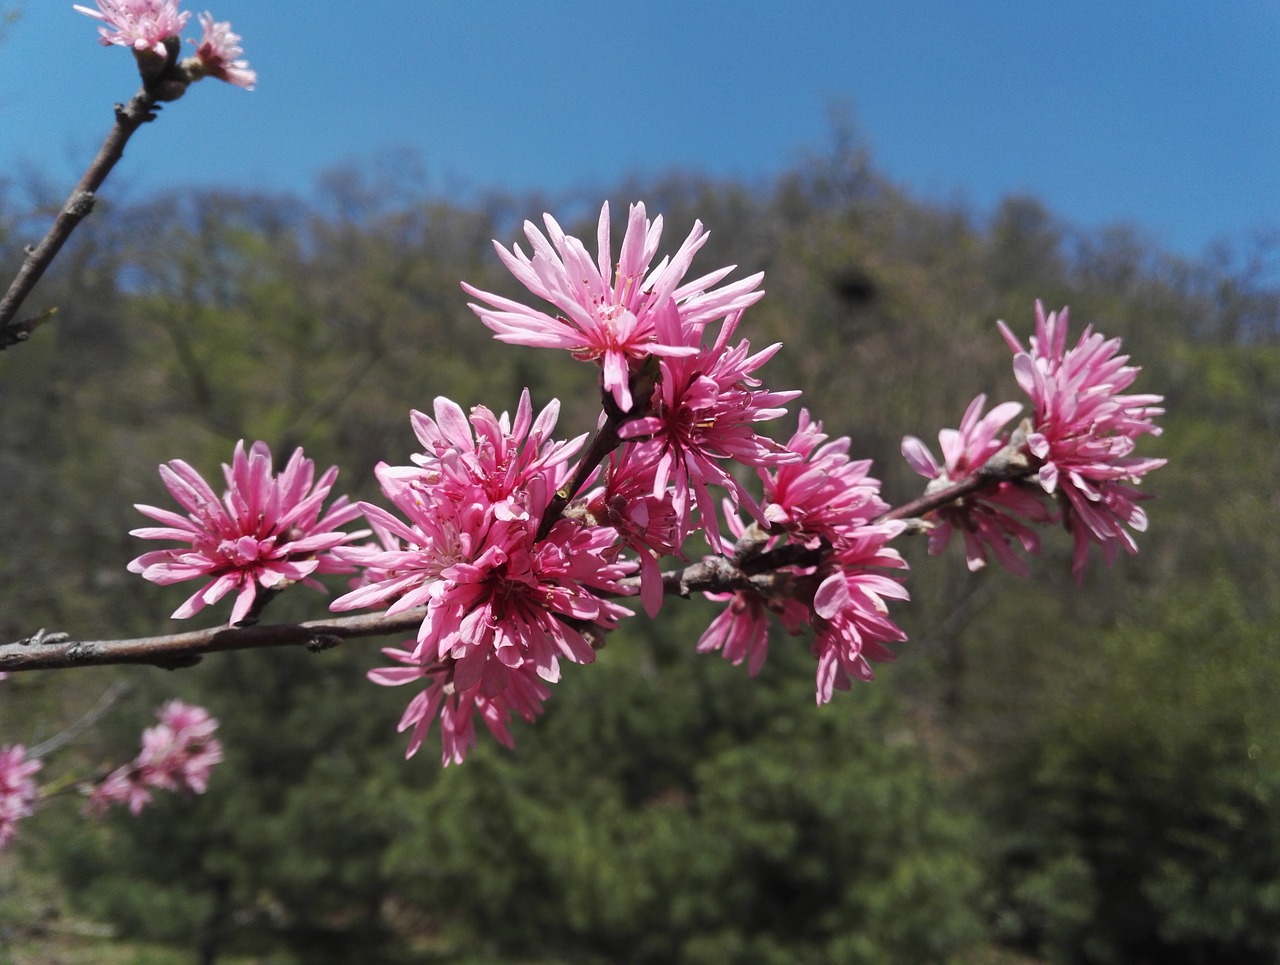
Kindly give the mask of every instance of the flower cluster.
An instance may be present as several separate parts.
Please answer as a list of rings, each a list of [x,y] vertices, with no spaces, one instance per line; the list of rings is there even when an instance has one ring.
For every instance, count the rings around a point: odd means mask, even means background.
[[[1113,563],[1120,547],[1133,554],[1138,548],[1130,530],[1145,531],[1148,518],[1137,503],[1148,497],[1134,488],[1147,473],[1165,464],[1166,459],[1134,456],[1138,436],[1161,434],[1153,418],[1163,413],[1161,395],[1125,393],[1141,371],[1119,353],[1120,339],[1105,339],[1087,326],[1074,347],[1067,348],[1068,309],[1046,315],[1039,301],[1035,307],[1035,333],[1026,349],[1003,321],[997,324],[1014,357],[1015,380],[1032,402],[1033,413],[1012,434],[1001,431],[1023,409],[1018,403],[1004,402],[982,416],[985,394],[973,399],[958,430],[945,429],[938,435],[944,459],[940,463],[919,439],[905,436],[901,451],[914,470],[932,480],[928,492],[943,493],[957,483],[971,490],[932,514],[936,525],[930,536],[930,552],[939,553],[955,529],[963,534],[970,570],[984,566],[988,548],[1010,571],[1026,576],[1026,563],[1012,552],[1011,539],[1032,554],[1039,552],[1039,538],[1026,524],[1061,521],[1074,538],[1073,572],[1079,581],[1087,565],[1090,545],[1097,543],[1107,564]],[[1044,504],[1043,497],[1056,497],[1057,515]],[[991,471],[999,461],[1001,473]]]
[[[316,482],[314,464],[297,449],[280,475],[273,475],[271,454],[265,443],[255,442],[247,453],[242,440],[236,447],[232,464],[222,466],[227,487],[221,501],[200,474],[181,459],[159,467],[166,488],[187,512],[186,516],[161,508],[138,504],[136,509],[162,525],[132,530],[131,535],[146,539],[177,540],[191,544],[189,549],[164,549],[145,553],[128,564],[128,570],[162,586],[199,577],[211,580],[178,608],[173,618],[187,618],[234,590],[238,592],[229,622],[236,624],[250,616],[259,590],[275,590],[298,581],[323,589],[312,574],[350,571],[330,551],[366,533],[346,533],[338,528],[360,516],[360,510],[340,496],[322,517],[321,510],[339,471],[333,466]]]
[[[43,767],[39,759],[27,759],[24,745],[0,746],[0,849],[6,847],[16,835],[17,822],[33,813],[38,790],[33,776]]]
[[[1075,534],[1077,575],[1096,541],[1109,561],[1146,524],[1131,485],[1164,461],[1132,456],[1136,436],[1156,432],[1157,396],[1122,394],[1138,374],[1111,342],[1086,330],[1075,348],[1066,349],[1066,317],[1037,311],[1037,333],[1026,351],[1002,324],[1019,385],[1031,396],[1032,415],[1010,431],[1022,405],[974,399],[957,428],[940,432],[941,460],[915,437],[903,439],[903,455],[931,483],[918,503],[890,510],[868,460],[851,459],[849,438],[830,438],[806,410],[786,443],[762,434],[760,425],[780,418],[799,393],[766,388],[759,373],[781,346],[755,351],[737,335],[745,310],[761,296],[759,274],[723,285],[732,267],[684,280],[708,234],[697,223],[674,255],[657,261],[663,222],[635,204],[615,264],[607,204],[600,213],[595,256],[547,215],[546,232],[524,225],[532,253],[496,246],[502,263],[556,314],[463,284],[480,319],[505,343],[562,349],[597,368],[602,412],[593,435],[557,441],[558,401],[536,413],[525,389],[512,416],[436,398],[432,414],[410,414],[420,450],[407,466],[378,465],[375,474],[390,508],[340,499],[319,516],[337,470],[332,469],[312,488],[312,466],[298,452],[277,480],[265,445],[237,449],[222,503],[185,462],[161,467],[165,483],[190,515],[138,507],[163,525],[134,535],[188,541],[192,548],[144,554],[130,568],[157,582],[211,578],[175,615],[186,616],[237,588],[232,623],[249,615],[257,593],[326,572],[356,571],[351,588],[331,609],[384,608],[388,617],[412,613],[416,638],[383,651],[392,664],[368,673],[374,683],[418,687],[399,721],[412,757],[438,719],[444,764],[461,762],[475,741],[477,716],[500,743],[512,747],[512,718],[537,719],[563,661],[591,663],[602,636],[632,612],[617,601],[636,594],[652,616],[670,594],[701,590],[726,605],[696,644],[758,674],[768,655],[770,619],[811,638],[818,703],[872,675],[872,662],[893,659],[889,645],[906,639],[889,607],[907,598],[903,557],[889,544],[909,529],[904,517],[924,514],[932,553],[961,532],[971,570],[994,558],[1017,573],[1027,569],[1016,548],[1038,552],[1037,525],[1061,520]],[[375,541],[358,545],[338,528],[363,513]],[[697,538],[712,555],[665,573],[662,560],[688,562],[687,545]],[[140,793],[122,777],[118,794]]]
[[[522,394],[514,419],[477,406],[469,419],[453,401],[437,398],[433,417],[415,411],[411,420],[423,450],[409,467],[378,466],[377,475],[385,496],[407,522],[373,504],[360,504],[383,544],[342,550],[341,558],[366,568],[363,584],[332,604],[336,611],[389,603],[389,614],[424,605],[425,613],[411,651],[388,650],[388,655],[407,666],[371,672],[371,680],[390,685],[426,678],[428,687],[408,708],[400,729],[413,728],[408,754],[416,753],[436,712],[440,712],[446,763],[460,760],[473,739],[472,716],[478,710],[495,737],[510,743],[505,721],[513,710],[531,721],[548,692],[540,681],[558,681],[560,657],[579,664],[593,661],[594,651],[587,628],[611,629],[629,611],[606,598],[627,592],[620,582],[635,566],[612,558],[615,531],[560,517],[541,533],[550,498],[567,481],[567,465],[584,440],[552,441],[559,405],[551,402],[535,419],[528,391]]]
[[[1107,563],[1113,562],[1120,547],[1133,554],[1138,548],[1126,526],[1141,533],[1147,527],[1146,513],[1135,503],[1147,497],[1133,488],[1145,474],[1165,464],[1166,459],[1134,456],[1136,439],[1143,434],[1160,435],[1153,418],[1164,413],[1161,395],[1125,393],[1141,370],[1126,364],[1129,356],[1119,355],[1120,339],[1106,339],[1087,326],[1075,347],[1067,349],[1068,310],[1046,316],[1041,303],[1036,304],[1036,332],[1026,350],[1003,322],[998,325],[1014,356],[1014,373],[1019,386],[1031,398],[1035,412],[1025,445],[1038,464],[1036,480],[1047,495],[1058,494],[1064,524],[1074,537],[1073,571],[1079,579],[1087,565],[1090,542],[1098,544]]]
[[[160,723],[143,731],[141,751],[133,761],[115,770],[92,790],[85,808],[91,813],[100,814],[113,804],[125,804],[135,816],[151,801],[153,789],[205,793],[212,767],[223,759],[222,744],[213,736],[219,723],[202,708],[171,700],[156,712]]]
[[[154,87],[160,80],[175,81],[181,90],[191,82],[205,76],[211,76],[251,91],[256,83],[256,74],[242,57],[241,39],[227,22],[216,22],[208,12],[198,16],[203,35],[199,42],[191,41],[197,47],[195,56],[176,65],[180,36],[190,17],[190,12],[179,10],[179,0],[97,0],[97,10],[75,3],[74,10],[100,21],[99,33],[101,44],[128,47],[134,51],[145,79]]]

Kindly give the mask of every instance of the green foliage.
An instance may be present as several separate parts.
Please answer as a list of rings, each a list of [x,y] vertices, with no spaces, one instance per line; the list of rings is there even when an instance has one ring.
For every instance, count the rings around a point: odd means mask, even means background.
[[[417,820],[390,853],[408,895],[440,919],[449,952],[528,960],[744,962],[809,960],[938,961],[975,942],[982,932],[971,902],[979,882],[965,817],[949,812],[918,737],[883,690],[862,688],[841,705],[814,710],[808,661],[785,641],[761,679],[690,652],[696,617],[662,621],[645,648],[627,634],[604,652],[595,667],[572,673],[535,733],[524,734],[516,755],[486,748],[403,805]]]
[[[1280,773],[1280,680],[1257,669],[1273,666],[1278,613],[1257,624],[1243,616],[1240,598],[1229,584],[1222,581],[1191,591],[1140,621],[1121,625],[1102,635],[1073,677],[1063,680],[1041,722],[1008,748],[1005,760],[989,775],[990,825],[998,855],[1001,901],[998,923],[1006,937],[1059,961],[1195,963],[1271,961],[1280,955]]]

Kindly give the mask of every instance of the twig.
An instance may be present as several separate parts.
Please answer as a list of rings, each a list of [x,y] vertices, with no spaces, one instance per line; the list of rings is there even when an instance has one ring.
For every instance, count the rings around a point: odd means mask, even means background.
[[[175,634],[122,640],[80,641],[69,639],[62,634],[50,635],[41,640],[27,639],[0,646],[0,670],[12,671],[126,664],[151,664],[173,669],[195,665],[205,653],[279,646],[304,646],[314,651],[328,649],[348,639],[401,633],[415,629],[425,616],[425,608],[417,608],[390,617],[380,614],[367,614],[294,624],[240,627],[217,627]]]
[[[303,646],[314,652],[332,648],[347,640],[416,632],[426,613],[426,607],[417,607],[394,615],[364,614],[302,623],[258,626],[216,627],[176,634],[119,640],[77,641],[62,633],[49,633],[43,630],[28,638],[0,646],[0,671],[44,670],[123,664],[157,665],[171,670],[195,665],[206,653],[283,646]],[[808,561],[795,554],[794,547],[784,546],[770,553],[759,554],[740,566],[722,557],[709,557],[662,576],[665,590],[672,595],[687,596],[694,592],[724,592],[752,587],[766,593],[773,575],[764,571]],[[638,576],[621,581],[629,591],[639,590]]]
[[[26,319],[14,320],[19,309],[77,226],[92,210],[96,201],[96,192],[124,153],[125,144],[139,127],[155,118],[158,107],[156,97],[144,87],[125,105],[116,104],[115,122],[97,155],[68,199],[43,240],[36,247],[27,249],[27,255],[16,276],[0,303],[0,350],[27,340],[35,327],[50,318],[53,312],[48,310]]]

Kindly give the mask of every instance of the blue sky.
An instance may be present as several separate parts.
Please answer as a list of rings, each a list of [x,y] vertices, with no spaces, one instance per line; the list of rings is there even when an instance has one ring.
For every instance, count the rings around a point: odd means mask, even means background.
[[[175,184],[309,191],[319,171],[342,161],[365,162],[390,148],[409,147],[420,153],[430,191],[537,188],[552,193],[580,183],[607,190],[622,176],[681,168],[760,181],[830,144],[829,105],[849,104],[877,168],[921,197],[967,204],[981,215],[1008,193],[1034,193],[1064,220],[1084,227],[1133,222],[1153,241],[1190,256],[1223,239],[1244,247],[1253,234],[1280,229],[1280,9],[1273,0],[1123,2],[793,1],[789,3],[557,0],[529,3],[440,0],[366,0],[362,3],[208,0],[216,18],[231,20],[261,81],[253,94],[210,81],[198,85],[135,138],[108,188],[132,197]],[[109,126],[111,106],[138,86],[128,52],[97,46],[95,24],[60,0],[24,0],[22,18],[0,45],[0,177],[32,170],[69,187]]]

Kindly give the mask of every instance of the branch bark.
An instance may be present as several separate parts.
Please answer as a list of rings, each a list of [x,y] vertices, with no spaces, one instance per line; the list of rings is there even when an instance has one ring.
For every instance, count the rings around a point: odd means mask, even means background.
[[[316,653],[353,639],[415,633],[427,610],[422,606],[394,615],[364,614],[293,624],[216,627],[167,635],[117,640],[75,640],[63,633],[50,633],[42,629],[30,637],[0,646],[0,671],[54,670],[78,667],[129,664],[156,665],[170,670],[196,665],[205,653],[283,646],[303,646]],[[726,592],[751,586],[764,590],[772,576],[768,571],[803,561],[786,546],[739,564],[723,557],[709,557],[664,575],[664,586],[669,594],[687,596],[695,592]],[[637,577],[624,582],[638,591],[639,581]]]
[[[123,155],[126,144],[139,127],[155,118],[158,106],[156,97],[143,88],[125,105],[116,104],[114,125],[95,158],[66,202],[43,240],[36,246],[27,250],[27,256],[0,303],[0,351],[26,340],[38,325],[52,317],[55,308],[21,320],[15,319],[19,309],[77,226],[93,210],[98,189]]]

